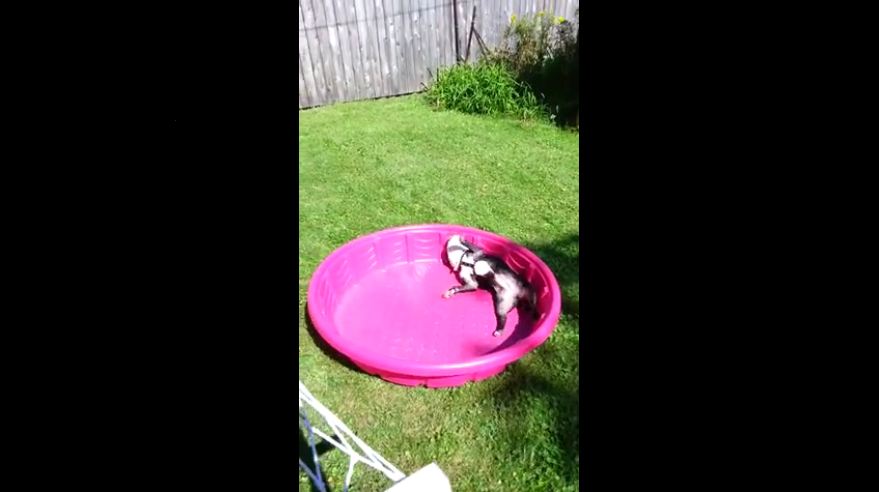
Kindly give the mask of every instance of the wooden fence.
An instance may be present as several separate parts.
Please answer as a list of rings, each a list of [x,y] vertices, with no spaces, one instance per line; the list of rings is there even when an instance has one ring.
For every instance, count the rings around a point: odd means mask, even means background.
[[[476,36],[469,37],[474,5],[476,10],[473,26],[487,46],[492,47],[499,43],[512,15],[535,14],[542,11],[549,15],[573,19],[579,0],[299,0],[299,108],[306,108],[341,102],[405,94],[422,90],[439,68],[456,62],[456,38],[458,56],[464,59],[469,42],[469,59],[478,58],[480,51]]]

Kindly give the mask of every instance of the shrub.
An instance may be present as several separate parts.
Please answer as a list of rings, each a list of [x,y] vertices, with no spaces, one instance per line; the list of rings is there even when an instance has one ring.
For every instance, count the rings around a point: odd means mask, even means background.
[[[519,75],[541,64],[545,58],[551,56],[552,41],[551,39],[554,23],[552,19],[541,12],[538,16],[520,18],[513,15],[509,24],[503,34],[502,43],[488,57],[494,62],[503,64]]]
[[[436,80],[427,91],[427,99],[437,107],[470,113],[494,115],[511,115],[525,119],[541,118],[545,114],[535,95],[526,85],[516,80],[510,69],[497,63],[481,62],[473,65],[463,64],[439,69]]]
[[[564,120],[573,121],[579,109],[579,38],[578,19],[574,23],[559,17],[553,18],[541,12],[536,15],[519,18],[513,16],[509,25],[505,30],[501,44],[484,58],[493,64],[501,65],[508,68],[518,80],[526,85],[537,95],[540,102],[553,117],[559,117]]]

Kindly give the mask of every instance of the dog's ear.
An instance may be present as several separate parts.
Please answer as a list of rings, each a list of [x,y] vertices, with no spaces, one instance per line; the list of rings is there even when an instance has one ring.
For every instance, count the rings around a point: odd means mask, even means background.
[[[453,235],[447,240],[445,250],[445,258],[452,269],[453,270],[457,271],[466,248],[461,242],[461,237],[458,235]]]
[[[445,246],[448,251],[454,250],[463,250],[467,249],[461,236],[456,234],[452,236],[446,241]]]
[[[461,243],[470,250],[474,252],[475,253],[482,253],[482,249],[465,240],[462,237],[461,242]]]

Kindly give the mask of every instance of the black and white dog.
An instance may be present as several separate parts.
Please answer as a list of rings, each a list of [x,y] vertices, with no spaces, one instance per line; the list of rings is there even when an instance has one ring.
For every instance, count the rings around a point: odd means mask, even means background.
[[[442,297],[449,298],[459,293],[474,291],[481,286],[492,293],[497,323],[493,336],[500,336],[505,327],[507,314],[521,303],[536,320],[538,316],[535,290],[527,281],[516,273],[499,258],[487,254],[479,248],[465,241],[458,235],[453,235],[446,244],[446,255],[452,270],[456,272],[461,284],[448,289]]]

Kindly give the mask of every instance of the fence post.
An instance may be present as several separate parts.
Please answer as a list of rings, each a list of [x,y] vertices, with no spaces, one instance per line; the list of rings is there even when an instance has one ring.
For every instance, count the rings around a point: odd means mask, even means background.
[[[459,43],[458,21],[457,12],[457,0],[453,0],[453,19],[455,42],[455,52],[456,62],[459,63],[461,62]]]
[[[476,10],[477,12],[477,7],[474,3],[471,19],[470,28],[468,35],[468,39],[465,54],[465,59],[464,57],[465,62],[469,60],[469,56],[471,43],[473,36],[473,32],[475,20]]]

